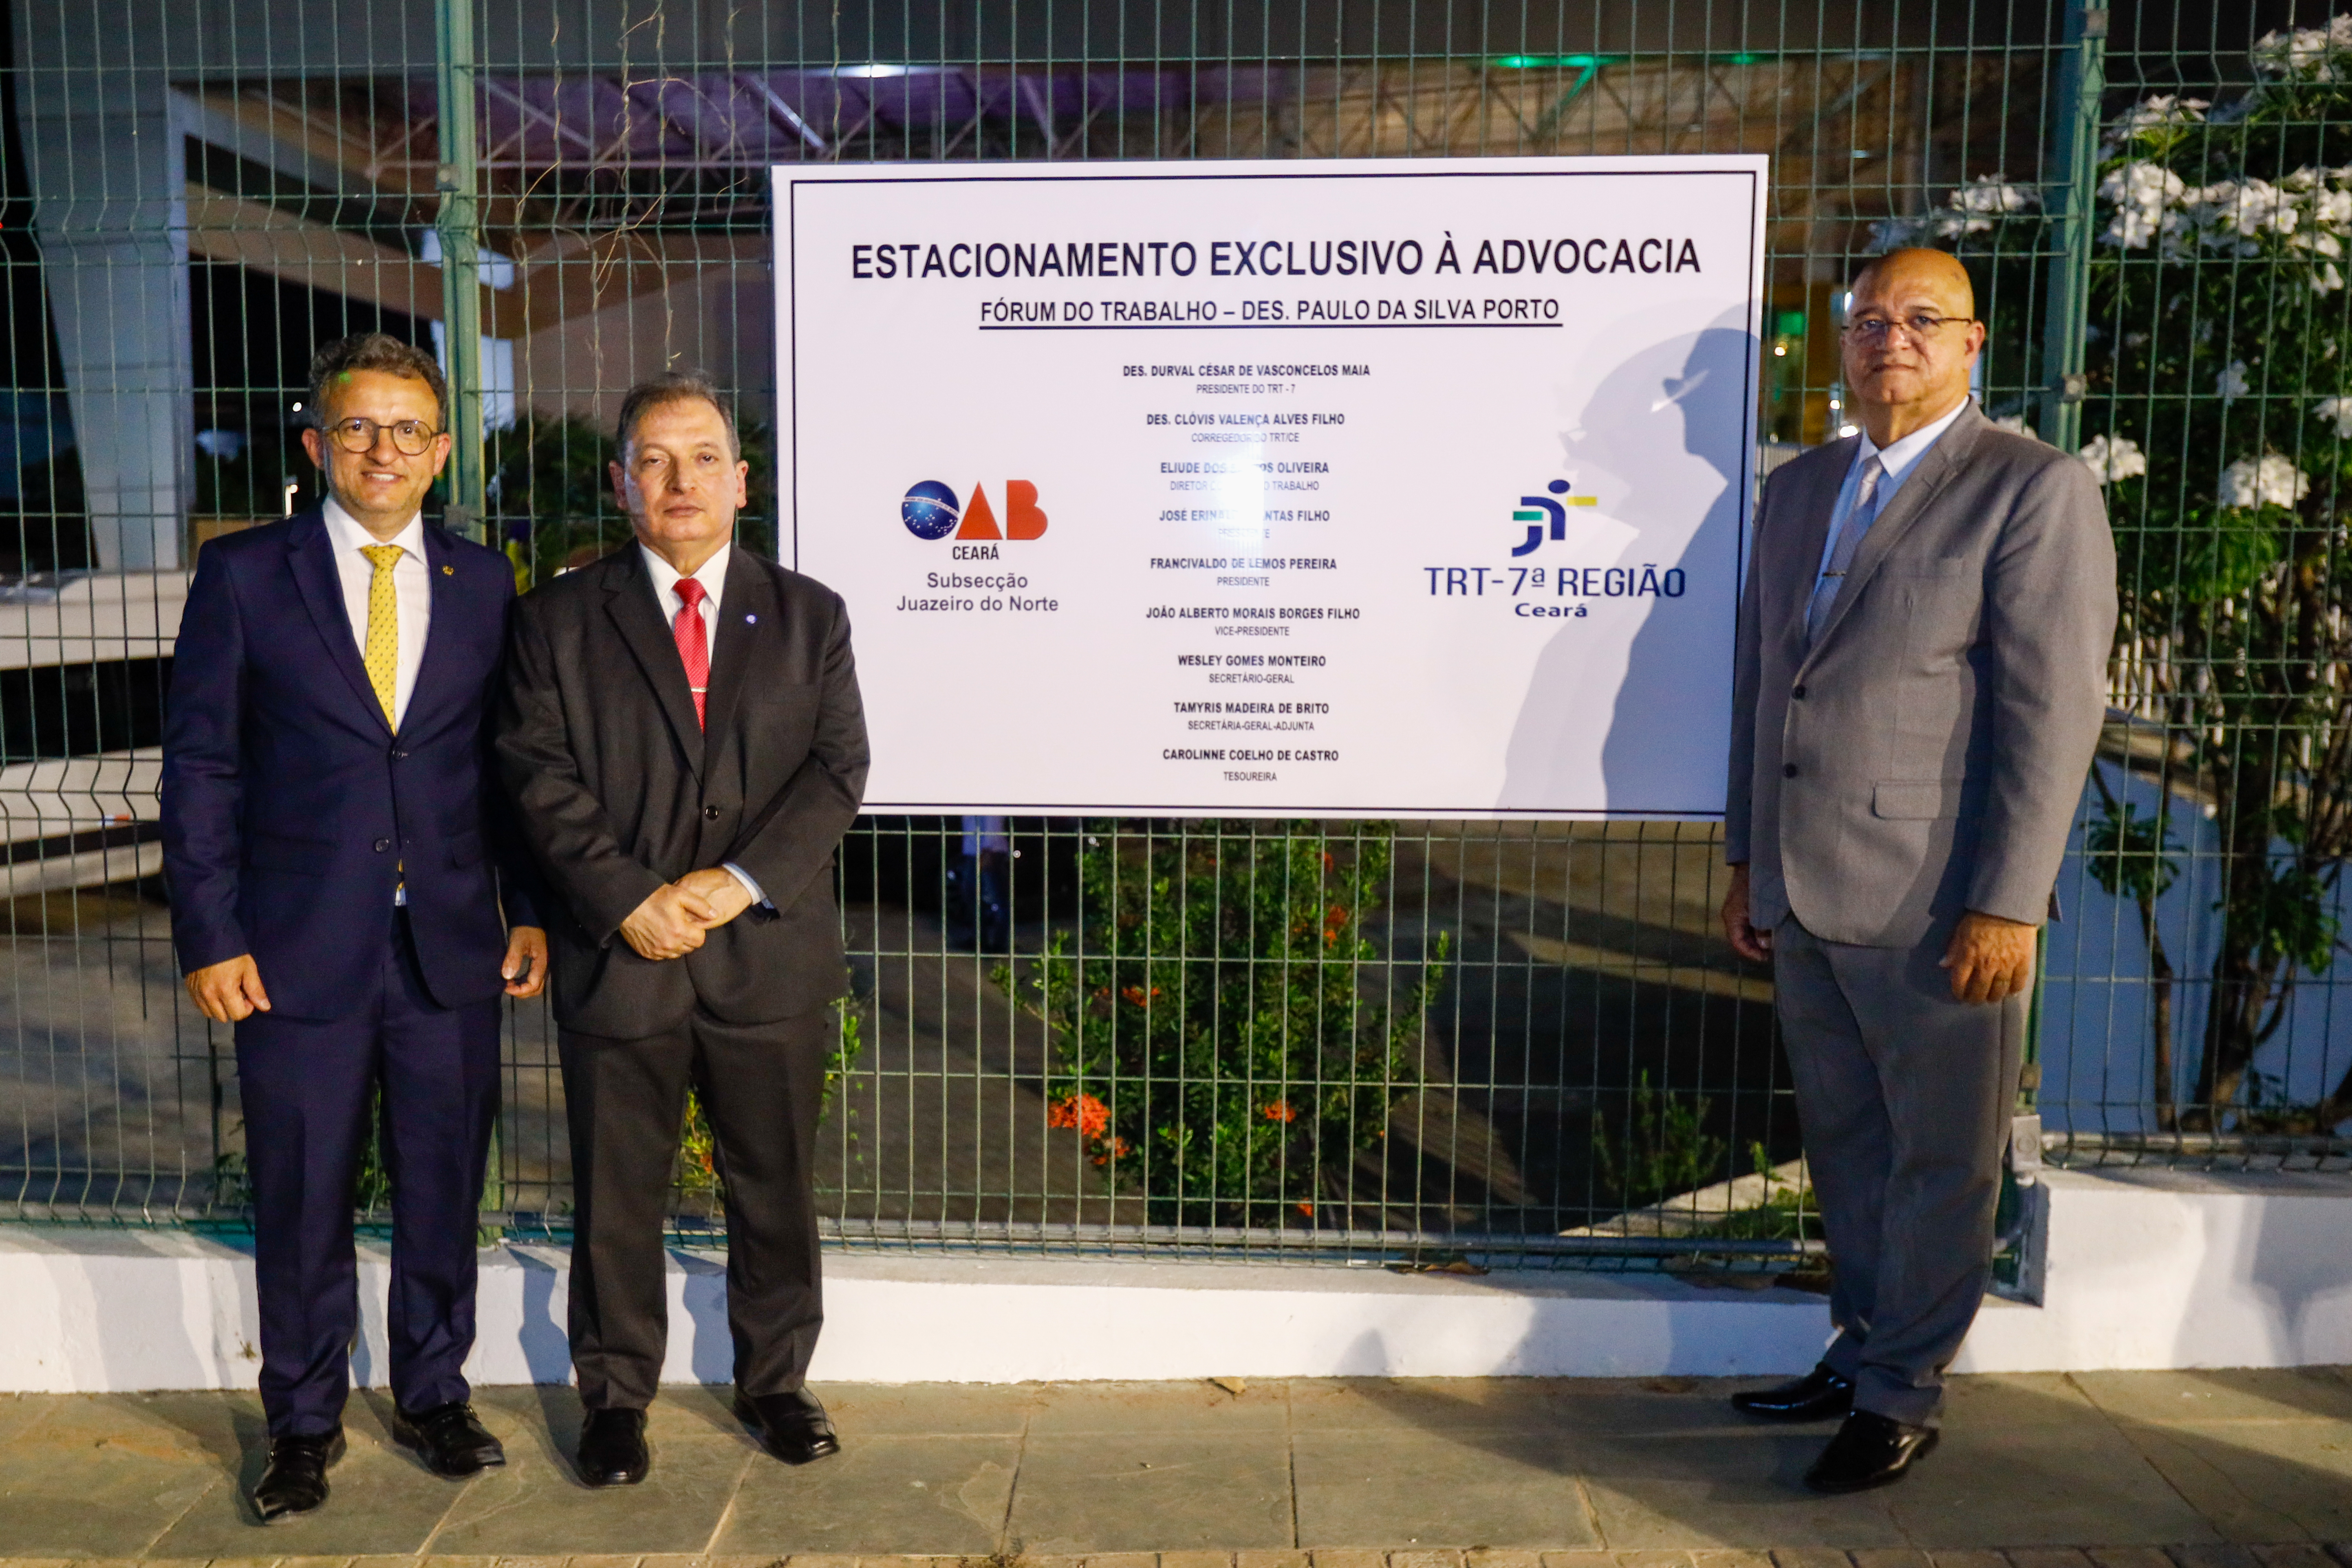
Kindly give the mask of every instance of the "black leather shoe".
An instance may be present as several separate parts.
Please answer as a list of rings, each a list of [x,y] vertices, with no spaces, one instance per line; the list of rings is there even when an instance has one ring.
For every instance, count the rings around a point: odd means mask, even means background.
[[[817,1397],[804,1388],[773,1394],[751,1397],[738,1391],[734,1403],[735,1415],[761,1437],[768,1451],[783,1463],[800,1465],[837,1453],[840,1447],[835,1428]]]
[[[1822,1493],[1849,1493],[1890,1484],[1901,1479],[1914,1463],[1936,1446],[1939,1436],[1937,1428],[1906,1424],[1872,1411],[1853,1410],[1804,1478],[1807,1487]]]
[[[634,1485],[643,1480],[650,1468],[650,1455],[646,1437],[646,1413],[640,1409],[609,1408],[588,1411],[577,1449],[578,1470],[583,1482],[592,1487]]]
[[[396,1410],[392,1430],[396,1440],[417,1451],[429,1469],[446,1478],[461,1479],[506,1462],[501,1444],[482,1426],[467,1402],[453,1402],[416,1413]]]
[[[331,1433],[313,1436],[289,1436],[270,1440],[267,1466],[250,1495],[259,1522],[266,1524],[316,1510],[326,1500],[330,1489],[325,1472],[347,1451],[344,1433],[339,1426]]]
[[[1803,1378],[1765,1389],[1738,1393],[1731,1396],[1732,1406],[1741,1413],[1778,1421],[1804,1422],[1844,1416],[1852,1408],[1853,1384],[1819,1363]]]

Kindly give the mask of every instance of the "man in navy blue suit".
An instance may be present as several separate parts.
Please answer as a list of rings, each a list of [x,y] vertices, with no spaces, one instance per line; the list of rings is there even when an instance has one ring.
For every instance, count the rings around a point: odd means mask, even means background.
[[[392,1190],[394,1237],[388,1330],[396,1435],[438,1473],[457,1478],[504,1461],[499,1443],[474,1417],[461,1368],[474,1341],[477,1218],[499,1089],[501,995],[535,996],[545,983],[548,952],[523,858],[512,854],[488,771],[488,707],[499,682],[514,583],[507,558],[424,522],[419,504],[449,455],[443,375],[429,354],[381,333],[331,343],[313,360],[308,452],[327,476],[321,510],[208,542],[202,553],[179,633],[166,729],[162,810],[175,946],[191,996],[208,1019],[234,1024],[252,1195],[268,1461],[251,1498],[262,1522],[316,1509],[327,1497],[326,1469],[342,1454],[349,1349],[358,1325],[352,1208],[373,1091],[380,1090],[381,1151]]]

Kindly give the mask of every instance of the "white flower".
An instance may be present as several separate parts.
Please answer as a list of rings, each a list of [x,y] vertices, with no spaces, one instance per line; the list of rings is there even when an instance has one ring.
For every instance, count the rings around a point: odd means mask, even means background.
[[[2292,194],[2259,178],[2240,182],[2224,181],[2187,194],[2193,219],[2208,229],[2208,245],[2226,244],[2233,235],[2250,240],[2267,229],[2284,236],[2294,233],[2301,216]]]
[[[2324,263],[2313,277],[2312,285],[2314,291],[2324,295],[2342,289],[2345,285],[2344,278],[2334,261],[2330,260]]]
[[[2310,480],[2287,458],[2272,452],[2257,459],[2245,458],[2228,466],[2221,475],[2216,500],[2226,508],[2250,508],[2264,505],[2293,506],[2309,493]]]
[[[2037,433],[2022,415],[2009,415],[1994,418],[1991,422],[1997,427],[2032,438],[2038,438]]]
[[[2232,401],[2247,393],[2251,386],[2244,361],[2235,361],[2216,378],[2216,391],[2225,402]]]
[[[2265,74],[2315,81],[2333,80],[2343,67],[2342,56],[2352,52],[2352,15],[2334,17],[2326,28],[2303,28],[2285,33],[2271,32],[2256,42],[2250,52],[2256,69]]]
[[[2197,123],[2203,119],[2203,110],[2210,106],[2207,100],[2179,98],[2175,95],[2153,95],[2124,112],[2115,122],[2115,132],[2120,136],[2168,126]]]
[[[1936,235],[1947,238],[1991,230],[1997,218],[2032,210],[2041,205],[2040,192],[2031,185],[2009,183],[2001,174],[1981,176],[1947,195],[1947,212],[1937,215],[1929,221]]]
[[[2313,405],[2312,413],[2320,418],[2333,420],[2337,437],[2352,439],[2352,396],[2333,396],[2320,400]]]
[[[2128,438],[2101,435],[2094,437],[2080,449],[2079,457],[2102,485],[2147,473],[2147,459],[2137,444]]]
[[[2117,209],[2102,237],[2128,248],[2146,246],[2163,227],[2166,207],[2182,198],[2187,187],[2179,175],[2157,164],[2142,162],[2125,164],[2104,176],[2098,190],[2099,196]]]

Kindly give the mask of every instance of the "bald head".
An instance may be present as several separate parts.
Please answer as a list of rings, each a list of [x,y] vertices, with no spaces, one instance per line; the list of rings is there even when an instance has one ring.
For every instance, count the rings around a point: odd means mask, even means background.
[[[1961,317],[1974,317],[1975,311],[1972,283],[1964,266],[1950,253],[1921,247],[1908,247],[1890,251],[1867,262],[1855,276],[1851,286],[1858,300],[1867,291],[1903,286],[1926,287],[1945,297]]]
[[[1985,329],[1975,318],[1973,290],[1965,268],[1948,253],[1916,248],[1895,251],[1873,260],[1855,276],[1842,342],[1842,363],[1852,414],[1881,448],[1950,413],[1968,399],[1970,374],[1984,343]]]

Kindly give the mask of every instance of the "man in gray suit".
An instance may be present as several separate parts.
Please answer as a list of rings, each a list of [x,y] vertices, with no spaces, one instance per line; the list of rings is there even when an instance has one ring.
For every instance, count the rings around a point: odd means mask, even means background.
[[[2116,615],[2114,549],[2095,479],[2078,459],[1990,423],[1969,400],[1969,374],[1986,339],[1965,269],[1941,252],[1903,249],[1874,260],[1855,279],[1842,346],[1845,385],[1860,433],[1802,454],[1770,476],[1756,524],[1739,628],[1726,839],[1732,877],[1722,920],[1738,952],[1770,963],[1813,1183],[1834,1265],[1833,1341],[1815,1371],[1795,1383],[1734,1397],[1736,1407],[1769,1419],[1845,1419],[1805,1479],[1818,1491],[1851,1491],[1895,1480],[1935,1443],[1944,1370],[1958,1352],[1988,1284],[2000,1159],[2010,1132],[2037,942],[2105,710],[2105,669]]]

